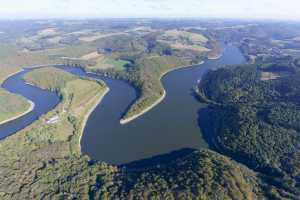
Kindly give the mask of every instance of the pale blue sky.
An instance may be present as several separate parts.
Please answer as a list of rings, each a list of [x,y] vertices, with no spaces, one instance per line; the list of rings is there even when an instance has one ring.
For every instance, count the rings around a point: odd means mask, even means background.
[[[300,19],[300,0],[0,0],[0,18],[59,18],[63,17],[68,18],[97,17],[216,17],[239,18],[262,18],[285,19]]]

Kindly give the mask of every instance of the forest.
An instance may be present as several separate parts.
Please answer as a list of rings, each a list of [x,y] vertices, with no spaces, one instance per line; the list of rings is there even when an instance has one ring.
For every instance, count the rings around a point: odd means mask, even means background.
[[[270,195],[276,197],[283,192],[280,190],[286,190],[298,197],[300,193],[299,187],[300,139],[299,124],[300,116],[299,112],[300,82],[300,69],[297,65],[293,65],[285,58],[275,58],[267,60],[269,62],[250,65],[236,66],[232,66],[207,73],[196,89],[200,99],[208,104],[209,121],[210,131],[206,133],[211,137],[210,145],[218,151],[235,159],[236,160],[245,164],[252,169],[261,173],[270,180],[270,185],[278,187],[279,191],[270,190]],[[279,74],[277,78],[270,80],[262,80],[261,74],[266,71]]]

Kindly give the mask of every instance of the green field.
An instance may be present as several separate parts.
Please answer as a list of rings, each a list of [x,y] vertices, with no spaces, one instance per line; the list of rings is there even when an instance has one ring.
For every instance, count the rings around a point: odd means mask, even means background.
[[[126,61],[119,59],[115,59],[107,57],[103,57],[105,58],[99,58],[96,60],[96,64],[91,66],[88,66],[87,69],[93,71],[98,70],[113,69],[117,71],[121,71],[124,70],[125,65],[130,63],[127,61]]]
[[[13,118],[21,115],[26,112],[30,108],[30,104],[24,97],[10,93],[5,90],[2,88],[0,88],[0,123]],[[12,56],[16,53],[16,49],[17,48],[12,45],[5,44],[1,44],[0,47],[0,84],[2,84],[5,79],[10,75],[20,71],[21,68],[13,65],[14,66],[9,67],[8,57]],[[12,59],[11,62],[13,61]]]
[[[0,111],[0,123],[4,122],[5,121],[21,115],[30,109],[30,103],[23,97],[18,95],[12,94],[2,89],[0,89],[0,106],[1,104]]]
[[[56,68],[50,67],[45,67],[26,74],[24,77],[25,80],[44,89],[56,90],[57,89],[64,88],[68,82],[76,78],[73,74],[66,73],[62,70]]]

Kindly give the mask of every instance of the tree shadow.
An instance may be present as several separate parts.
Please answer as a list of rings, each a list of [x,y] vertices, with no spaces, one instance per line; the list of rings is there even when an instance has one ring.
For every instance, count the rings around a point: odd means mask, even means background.
[[[218,151],[214,144],[214,138],[213,127],[210,114],[211,110],[207,104],[205,107],[199,109],[198,112],[198,117],[197,119],[198,125],[202,134],[203,139],[205,140],[208,145],[209,149],[213,150],[218,152]]]
[[[144,159],[136,161],[131,162],[126,164],[118,165],[121,167],[125,167],[130,170],[130,169],[135,170],[142,169],[148,167],[164,164],[166,164],[170,162],[179,158],[181,158],[190,154],[196,150],[189,148],[184,148],[182,149],[173,151],[169,153],[161,155],[151,157],[151,158]]]

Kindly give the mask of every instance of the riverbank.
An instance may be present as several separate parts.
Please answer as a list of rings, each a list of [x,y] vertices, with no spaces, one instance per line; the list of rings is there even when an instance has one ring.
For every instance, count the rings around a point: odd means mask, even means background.
[[[138,114],[135,115],[126,119],[122,119],[120,120],[120,124],[124,125],[135,119],[136,119],[144,114],[149,111],[157,105],[164,99],[166,95],[166,91],[164,89],[163,94],[163,95],[151,105],[150,106],[146,108]]]
[[[33,110],[35,106],[34,102],[33,102],[29,100],[26,101],[30,104],[30,107],[24,112],[16,116],[10,118],[6,120],[0,122],[0,125],[2,125],[9,122],[19,118],[29,113]]]
[[[4,82],[9,78],[23,71],[24,71],[23,67],[22,69],[20,69],[14,72],[8,74],[7,76],[3,77],[4,78],[0,80],[1,86],[2,87],[3,82]]]
[[[33,110],[35,106],[34,102],[30,101],[31,100],[26,99],[29,104],[30,104],[29,108],[25,111],[17,115],[5,120],[1,121],[0,120],[0,125],[2,125],[9,122],[19,118],[27,114]],[[5,89],[2,86],[3,83],[9,78],[15,75],[24,71],[24,69],[20,69],[16,71],[11,73],[4,77],[2,82],[1,83],[1,89]]]
[[[91,114],[95,109],[102,101],[105,96],[109,91],[110,89],[106,86],[105,90],[103,92],[100,96],[97,102],[95,103],[94,104],[87,113],[84,117],[82,122],[82,126],[80,131],[79,142],[80,153],[82,153],[81,150],[82,149],[81,146],[81,140],[84,133],[84,130],[89,117]]]
[[[161,97],[154,102],[149,106],[140,112],[128,118],[123,118],[120,120],[120,124],[124,125],[136,119],[149,111],[157,105],[162,102],[166,95],[166,92],[163,86],[163,93]],[[193,67],[204,64],[204,61],[202,61],[197,64],[193,65],[179,66],[168,70],[163,73],[162,74],[159,79],[160,83],[161,81],[161,79],[170,72],[186,68]]]
[[[221,52],[221,54],[214,56],[208,56],[208,59],[211,60],[216,60],[222,57],[223,54]]]

